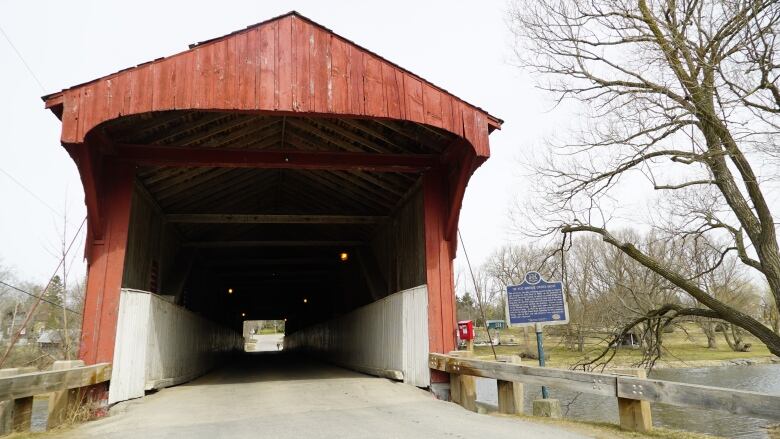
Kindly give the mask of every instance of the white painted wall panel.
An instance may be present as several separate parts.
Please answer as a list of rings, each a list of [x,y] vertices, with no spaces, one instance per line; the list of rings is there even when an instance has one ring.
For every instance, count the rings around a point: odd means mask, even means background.
[[[205,373],[216,365],[220,355],[230,351],[242,349],[243,339],[240,333],[216,324],[166,300],[160,296],[139,290],[123,289],[121,294],[117,335],[109,395],[109,403],[143,396],[145,390],[166,387],[188,381]]]
[[[317,355],[335,363],[360,371],[381,376],[392,375],[393,370],[403,373],[404,382],[421,387],[427,387],[430,383],[430,376],[428,366],[428,336],[427,287],[424,285],[396,293],[337,318],[298,331],[285,337],[285,349],[296,349]]]

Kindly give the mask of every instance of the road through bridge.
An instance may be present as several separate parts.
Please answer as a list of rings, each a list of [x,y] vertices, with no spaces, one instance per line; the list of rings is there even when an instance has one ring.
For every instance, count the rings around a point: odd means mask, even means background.
[[[58,437],[70,439],[136,439],[178,438],[199,439],[224,438],[340,438],[412,438],[429,439],[459,437],[466,438],[547,438],[570,439],[586,437],[549,425],[537,424],[517,418],[487,416],[468,411],[453,403],[438,400],[422,389],[385,379],[368,376],[308,359],[276,352],[245,354],[223,368],[184,385],[168,388],[144,398],[121,403],[114,407],[109,417],[82,425]]]

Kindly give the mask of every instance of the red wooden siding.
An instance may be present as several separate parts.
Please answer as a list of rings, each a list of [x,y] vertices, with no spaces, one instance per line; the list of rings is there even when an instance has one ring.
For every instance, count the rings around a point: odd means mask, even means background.
[[[410,73],[299,16],[292,14],[197,46],[188,51],[123,71],[63,92],[62,139],[63,144],[82,143],[87,133],[98,124],[123,115],[178,109],[202,109],[232,111],[287,111],[303,113],[388,118],[424,123],[447,130],[466,139],[472,145],[475,155],[483,159],[489,156],[487,137],[490,123],[496,128],[500,121]],[[52,95],[49,99],[59,99],[61,95]]]

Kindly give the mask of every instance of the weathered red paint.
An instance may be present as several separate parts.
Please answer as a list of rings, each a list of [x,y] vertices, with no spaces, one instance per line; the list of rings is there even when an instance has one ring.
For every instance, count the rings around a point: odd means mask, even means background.
[[[426,173],[423,182],[425,243],[428,298],[428,316],[429,348],[430,352],[448,352],[455,349],[456,335],[455,297],[452,273],[452,261],[455,255],[444,235],[448,213],[446,198],[448,186],[443,168],[439,167]],[[444,374],[432,370],[432,382],[446,382],[449,378]]]
[[[83,316],[82,332],[79,357],[88,364],[113,361],[113,355],[118,309],[129,223],[134,174],[134,165],[107,161],[104,165],[105,171],[98,184],[105,190],[100,206],[104,209],[101,213],[105,227],[101,239],[97,239],[90,233],[88,239],[88,276]]]
[[[489,157],[488,133],[501,125],[502,121],[327,29],[293,12],[220,38],[202,43],[184,52],[132,68],[44,97],[45,104],[62,120],[61,140],[78,164],[85,190],[90,230],[87,247],[89,271],[80,357],[88,363],[112,360],[119,296],[127,235],[134,164],[138,163],[193,166],[272,166],[284,157],[251,152],[242,158],[231,152],[180,151],[107,145],[95,130],[101,123],[122,117],[156,111],[201,109],[211,111],[306,115],[312,117],[384,118],[430,125],[457,135],[461,140],[444,156],[432,161],[429,157],[401,157],[377,154],[366,157],[323,155],[296,155],[301,169],[362,169],[426,172],[424,179],[426,256],[429,297],[430,350],[443,353],[455,347],[455,300],[452,275],[458,217],[467,182],[474,170]],[[117,159],[107,163],[107,155]]]

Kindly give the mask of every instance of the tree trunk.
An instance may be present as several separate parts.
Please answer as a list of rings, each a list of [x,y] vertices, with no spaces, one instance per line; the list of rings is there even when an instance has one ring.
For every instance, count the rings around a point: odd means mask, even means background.
[[[715,328],[716,324],[710,320],[699,321],[699,325],[707,338],[707,349],[717,349],[717,341]]]

